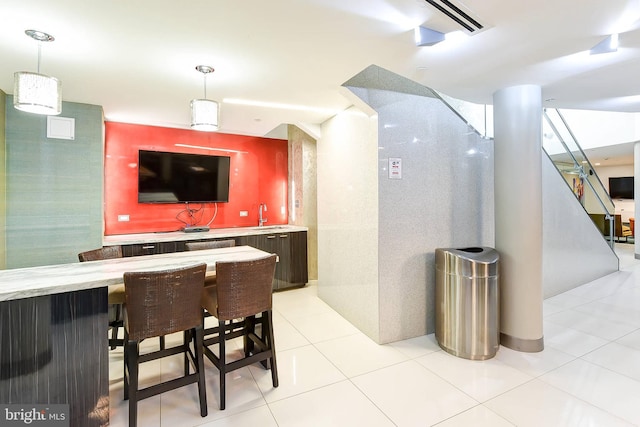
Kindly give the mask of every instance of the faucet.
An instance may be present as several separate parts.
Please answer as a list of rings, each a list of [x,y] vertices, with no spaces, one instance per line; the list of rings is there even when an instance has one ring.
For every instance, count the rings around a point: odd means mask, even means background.
[[[259,205],[259,227],[261,227],[267,222],[267,218],[263,218],[263,212],[266,212],[267,210],[267,205],[264,203],[263,203]]]

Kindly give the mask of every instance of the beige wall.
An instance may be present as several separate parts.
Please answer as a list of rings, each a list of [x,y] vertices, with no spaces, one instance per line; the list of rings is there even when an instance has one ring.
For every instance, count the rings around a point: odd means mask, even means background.
[[[318,178],[318,296],[361,331],[378,343],[380,339],[379,282],[378,269],[378,143],[378,116],[370,117],[356,107],[352,107],[322,123],[322,136],[317,140]]]
[[[308,227],[308,266],[309,280],[317,280],[318,276],[317,247],[317,183],[316,140],[294,125],[288,125],[288,131],[289,145],[288,149],[289,153],[289,224],[304,226]]]

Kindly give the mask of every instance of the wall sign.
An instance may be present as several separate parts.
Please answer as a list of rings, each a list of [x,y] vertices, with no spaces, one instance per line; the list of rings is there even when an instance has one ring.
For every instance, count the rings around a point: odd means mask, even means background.
[[[402,179],[402,162],[401,158],[388,158],[388,179]]]

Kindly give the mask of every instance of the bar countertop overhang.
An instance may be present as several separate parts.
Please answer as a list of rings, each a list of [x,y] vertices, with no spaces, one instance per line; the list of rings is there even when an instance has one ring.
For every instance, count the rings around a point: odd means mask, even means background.
[[[0,301],[6,301],[102,287],[122,282],[124,272],[137,271],[169,269],[203,262],[207,263],[207,271],[215,271],[215,262],[221,259],[229,261],[253,259],[268,255],[268,253],[249,246],[238,246],[236,247],[205,250],[189,252],[181,252],[151,255],[104,260],[12,269],[0,271]]]

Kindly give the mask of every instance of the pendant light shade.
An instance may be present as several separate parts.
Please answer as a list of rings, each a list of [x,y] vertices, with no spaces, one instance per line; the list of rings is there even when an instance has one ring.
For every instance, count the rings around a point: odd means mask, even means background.
[[[24,32],[30,37],[38,41],[38,73],[22,71],[14,73],[14,97],[13,102],[16,109],[27,112],[44,115],[57,115],[61,113],[62,109],[62,87],[61,82],[57,79],[40,73],[41,42],[53,42],[54,37],[46,33],[35,30],[28,30]]]
[[[207,74],[211,73],[215,70],[212,67],[204,65],[196,65],[196,70],[203,73],[204,81],[204,99],[193,99],[190,104],[191,110],[191,128],[195,130],[206,131],[212,132],[219,130],[219,104],[215,101],[206,99],[206,80]]]
[[[193,99],[191,102],[191,127],[196,130],[207,131],[217,131],[219,127],[218,124],[219,106],[217,102],[206,99]]]
[[[19,110],[32,113],[46,115],[56,115],[60,114],[62,110],[61,87],[61,82],[56,78],[37,73],[27,72],[16,72],[14,75],[14,107]]]

